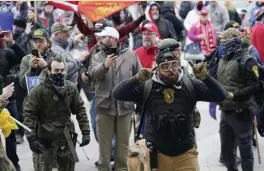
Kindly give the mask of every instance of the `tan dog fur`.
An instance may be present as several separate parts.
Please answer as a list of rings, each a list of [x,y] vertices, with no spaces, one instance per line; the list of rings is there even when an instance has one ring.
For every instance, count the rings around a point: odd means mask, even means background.
[[[128,170],[131,171],[140,171],[142,170],[141,167],[143,164],[144,171],[151,171],[150,167],[149,154],[149,150],[146,145],[146,141],[147,140],[143,139],[136,142],[136,143],[132,145],[127,147],[128,154],[127,161]]]

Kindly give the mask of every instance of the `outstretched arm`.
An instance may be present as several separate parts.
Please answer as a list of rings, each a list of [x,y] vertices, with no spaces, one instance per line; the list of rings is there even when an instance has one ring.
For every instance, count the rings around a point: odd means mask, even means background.
[[[142,15],[142,16],[137,19],[138,20],[133,21],[128,24],[118,28],[118,27],[116,28],[118,31],[120,35],[120,37],[124,37],[125,36],[129,33],[134,31],[146,17],[144,16],[146,15]]]
[[[194,86],[196,95],[197,101],[216,102],[220,102],[225,100],[227,96],[227,94],[222,85],[209,74],[205,80],[203,81],[193,78],[190,79]]]

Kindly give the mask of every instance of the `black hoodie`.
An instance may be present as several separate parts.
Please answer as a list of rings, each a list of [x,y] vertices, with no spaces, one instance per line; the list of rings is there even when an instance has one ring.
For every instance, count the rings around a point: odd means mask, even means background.
[[[177,18],[175,12],[170,9],[172,7],[166,7],[164,6],[162,10],[162,14],[163,18],[171,22],[173,26],[176,33],[178,40],[176,41],[182,41],[183,37],[182,32],[184,30],[184,26],[181,20]]]

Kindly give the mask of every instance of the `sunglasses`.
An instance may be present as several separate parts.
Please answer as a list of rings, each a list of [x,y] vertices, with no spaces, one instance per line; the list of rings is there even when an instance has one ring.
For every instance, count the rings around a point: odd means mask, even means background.
[[[164,62],[160,64],[159,65],[159,69],[163,71],[165,71],[165,72],[170,70],[170,68],[173,68],[175,70],[179,68],[180,66],[181,68],[181,64],[180,61],[176,60],[171,61],[165,62]]]

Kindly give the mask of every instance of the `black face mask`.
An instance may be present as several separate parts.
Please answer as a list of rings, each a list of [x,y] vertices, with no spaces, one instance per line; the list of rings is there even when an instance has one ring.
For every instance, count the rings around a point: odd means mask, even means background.
[[[243,46],[241,45],[243,45],[240,37],[236,38],[233,38],[229,40],[222,42],[221,43],[222,48],[224,52],[224,56],[225,56],[229,57],[242,51],[243,50]]]
[[[52,85],[53,85],[58,88],[61,88],[65,86],[65,75],[61,73],[57,73],[59,74],[52,74],[50,75],[50,79],[52,83]]]

